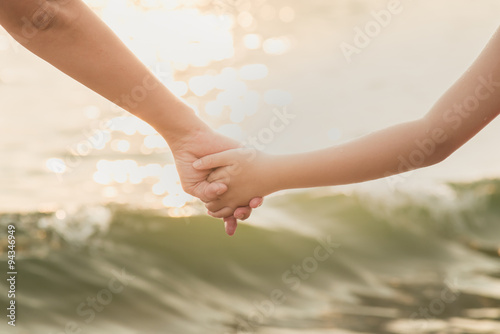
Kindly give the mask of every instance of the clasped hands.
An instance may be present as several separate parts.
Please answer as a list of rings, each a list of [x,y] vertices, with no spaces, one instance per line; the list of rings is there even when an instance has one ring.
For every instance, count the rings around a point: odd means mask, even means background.
[[[171,147],[177,170],[179,174],[184,191],[193,196],[197,197],[205,203],[210,215],[224,220],[226,233],[230,235],[234,235],[237,225],[237,219],[244,220],[250,216],[252,210],[260,206],[263,201],[263,196],[271,192],[256,188],[257,184],[262,184],[262,179],[255,183],[253,179],[259,176],[257,171],[251,171],[243,174],[242,164],[236,162],[240,161],[245,164],[250,164],[258,154],[253,150],[241,148],[240,144],[229,138],[215,132],[208,128],[204,128],[193,132],[177,140]]]

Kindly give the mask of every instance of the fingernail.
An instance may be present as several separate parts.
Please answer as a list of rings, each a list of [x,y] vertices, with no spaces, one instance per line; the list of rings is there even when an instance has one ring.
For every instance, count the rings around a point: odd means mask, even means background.
[[[236,219],[241,219],[245,216],[242,214],[235,216]]]
[[[202,163],[201,159],[198,159],[200,160],[196,160],[193,164],[193,167],[196,168],[197,168],[201,167]]]

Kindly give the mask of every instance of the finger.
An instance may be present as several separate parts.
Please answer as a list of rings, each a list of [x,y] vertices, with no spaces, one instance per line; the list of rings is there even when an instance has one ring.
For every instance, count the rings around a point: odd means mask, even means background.
[[[207,181],[212,183],[213,182],[221,182],[227,184],[229,183],[230,177],[229,172],[225,169],[227,168],[219,168],[212,172],[211,172],[207,178]]]
[[[248,206],[244,207],[240,207],[236,209],[233,215],[236,219],[243,220],[245,220],[251,215],[252,209]]]
[[[209,215],[216,218],[222,218],[232,216],[234,212],[234,209],[229,207],[225,207],[215,212],[211,211],[210,211]]]
[[[237,220],[233,217],[235,216],[232,216],[224,218],[225,228],[226,233],[230,236],[233,236],[236,230],[237,226]]]
[[[221,201],[213,201],[206,203],[205,208],[206,206],[206,209],[213,213],[216,212],[217,212],[225,208],[226,206],[221,203]],[[219,217],[222,218],[224,217]]]
[[[218,199],[219,196],[225,193],[228,189],[228,187],[224,184],[219,182],[216,182],[212,183],[208,183],[203,192],[203,199],[205,199],[204,203],[205,202],[213,201],[217,199]]]
[[[255,209],[259,207],[263,204],[264,199],[261,197],[258,197],[254,198],[250,201],[249,206],[253,209]]]
[[[230,164],[230,158],[234,150],[228,150],[226,151],[206,156],[197,160],[193,164],[194,169],[203,170],[226,166]]]

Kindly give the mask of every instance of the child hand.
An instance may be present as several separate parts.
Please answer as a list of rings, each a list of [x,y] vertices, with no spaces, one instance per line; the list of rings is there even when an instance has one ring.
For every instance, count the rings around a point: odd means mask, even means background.
[[[228,190],[217,199],[207,203],[206,206],[212,216],[218,218],[224,218],[232,215],[237,207],[248,205],[251,199],[258,197],[263,197],[275,191],[272,185],[271,175],[272,167],[272,157],[254,149],[240,148],[242,149],[234,149],[206,156],[192,163],[194,168],[200,170],[214,169],[208,177],[208,182],[212,182],[222,183],[228,186]]]

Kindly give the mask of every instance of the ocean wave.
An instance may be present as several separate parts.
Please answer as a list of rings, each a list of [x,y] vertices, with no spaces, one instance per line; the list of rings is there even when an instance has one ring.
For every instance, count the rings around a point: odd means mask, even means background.
[[[500,269],[499,256],[500,180],[485,180],[468,184],[447,184],[428,192],[400,192],[391,196],[362,192],[325,194],[312,191],[273,197],[257,216],[260,223],[241,224],[234,238],[224,236],[222,222],[205,216],[170,217],[158,210],[138,210],[120,206],[82,208],[73,214],[57,212],[51,213],[4,214],[0,216],[1,264],[6,267],[6,226],[13,223],[16,227],[17,251],[21,291],[19,301],[27,330],[43,328],[62,331],[68,322],[74,322],[89,333],[201,333],[233,332],[243,323],[279,291],[285,302],[260,324],[265,327],[292,325],[294,319],[325,327],[325,317],[336,319],[339,312],[345,317],[356,307],[366,318],[371,314],[386,314],[390,319],[403,316],[401,309],[410,312],[419,292],[417,286],[434,286],[437,294],[454,280],[460,291],[498,302],[499,297],[487,290],[497,289],[499,282],[495,275]],[[113,301],[100,312],[89,308],[87,300],[105,291],[113,278],[123,272],[133,278],[120,294],[112,295]],[[279,226],[309,226],[311,233],[304,233],[299,229]],[[373,309],[377,305],[388,303],[391,307]],[[480,289],[488,279],[489,289]],[[0,301],[6,302],[6,294],[1,294]],[[273,228],[263,228],[267,223]]]

